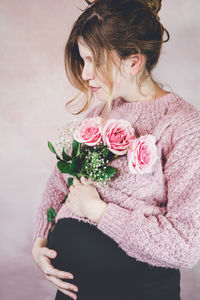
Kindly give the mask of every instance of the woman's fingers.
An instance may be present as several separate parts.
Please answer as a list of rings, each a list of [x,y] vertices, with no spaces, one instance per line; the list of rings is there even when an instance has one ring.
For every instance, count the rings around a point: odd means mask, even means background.
[[[78,287],[73,284],[71,284],[71,283],[60,280],[60,279],[50,275],[46,275],[46,278],[56,285],[58,288],[66,290],[71,290],[76,292],[78,291]]]
[[[59,291],[60,290],[63,293],[69,296],[73,299],[77,299],[77,295],[76,294],[69,291],[68,290],[78,291],[78,288],[74,285],[68,282],[59,279],[59,278],[72,279],[73,279],[73,275],[71,273],[55,269],[51,263],[50,259],[56,258],[57,252],[44,246],[42,246],[35,244],[34,248],[32,251],[34,260],[44,274],[45,278],[55,285]],[[69,276],[71,275],[72,277]]]
[[[70,290],[76,292],[78,292],[78,288],[74,285],[70,283],[66,282],[63,281],[53,276],[48,275],[44,276],[52,283],[55,285],[56,285],[57,289],[58,289],[64,293],[65,294],[70,296],[75,299],[77,299],[73,297],[77,297],[77,295],[69,291]]]
[[[82,184],[89,185],[88,180],[84,177],[82,176],[80,179]]]
[[[59,270],[53,267],[52,265],[47,257],[45,257],[43,258],[45,263],[44,262],[44,266],[43,270],[45,274],[46,275],[53,276],[57,278],[73,279],[73,275],[71,273]]]
[[[77,295],[75,295],[75,294],[65,290],[58,288],[58,290],[67,295],[71,297],[71,298],[76,300],[77,299]]]
[[[57,254],[57,252],[46,247],[42,247],[41,252],[42,255],[52,258],[55,258]]]

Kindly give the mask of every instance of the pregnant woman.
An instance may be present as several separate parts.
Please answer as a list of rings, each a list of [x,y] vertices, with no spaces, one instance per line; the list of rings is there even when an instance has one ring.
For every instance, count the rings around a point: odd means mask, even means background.
[[[117,168],[117,173],[108,183],[107,187],[102,184],[98,186],[82,177],[80,181],[75,177],[72,187],[67,185],[68,175],[64,174],[55,166],[49,178],[38,210],[32,254],[36,263],[44,273],[46,278],[57,287],[56,299],[105,300],[180,300],[180,268],[191,268],[200,260],[200,158],[200,113],[197,109],[174,92],[164,90],[152,77],[152,71],[158,61],[163,42],[169,41],[169,33],[163,26],[158,15],[162,1],[154,0],[101,0],[91,2],[75,22],[65,48],[65,56],[67,76],[73,86],[85,95],[85,104],[80,112],[87,109],[94,94],[102,103],[91,106],[85,118],[101,117],[107,120],[111,119],[128,121],[134,129],[137,136],[154,135],[157,152],[157,160],[149,173],[131,173],[127,164],[127,156],[122,156],[113,160],[110,165]],[[53,206],[57,214],[55,227],[47,239],[49,227],[46,217],[47,210]],[[119,127],[117,132],[114,127],[109,130],[119,150],[124,141],[119,138],[124,129]],[[144,162],[138,158],[139,168],[144,168]],[[63,199],[68,192],[67,202],[62,204]],[[163,40],[166,32],[167,39]]]

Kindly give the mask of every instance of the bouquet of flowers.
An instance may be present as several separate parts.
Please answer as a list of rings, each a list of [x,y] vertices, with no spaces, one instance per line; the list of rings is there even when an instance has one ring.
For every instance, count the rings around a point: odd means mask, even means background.
[[[93,183],[98,185],[103,182],[107,187],[107,181],[110,180],[117,171],[117,169],[108,165],[112,160],[117,158],[120,156],[127,154],[127,164],[131,173],[134,174],[142,174],[151,172],[152,167],[157,158],[157,149],[155,143],[155,137],[149,134],[136,138],[134,129],[127,120],[119,119],[111,119],[106,121],[100,117],[93,118],[88,118],[84,120],[77,126],[76,126],[71,130],[67,129],[68,135],[64,137],[62,137],[61,142],[54,142],[55,145],[61,144],[62,148],[59,155],[52,144],[48,142],[49,149],[55,154],[57,159],[58,159],[57,166],[61,173],[66,173],[72,175],[68,179],[68,186],[72,186],[74,177],[79,179],[83,176],[87,178],[89,183],[93,182]],[[47,220],[54,225],[56,214],[52,206],[47,212]],[[66,200],[68,193],[62,201],[62,204]],[[70,143],[70,138],[72,142]]]

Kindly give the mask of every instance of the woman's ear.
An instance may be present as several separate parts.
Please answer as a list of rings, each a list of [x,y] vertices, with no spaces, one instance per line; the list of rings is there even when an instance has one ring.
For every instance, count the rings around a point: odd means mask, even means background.
[[[145,55],[139,54],[133,54],[135,55],[131,55],[130,60],[130,71],[131,75],[135,75],[134,76],[138,73],[143,69],[146,62],[146,60],[144,56]]]

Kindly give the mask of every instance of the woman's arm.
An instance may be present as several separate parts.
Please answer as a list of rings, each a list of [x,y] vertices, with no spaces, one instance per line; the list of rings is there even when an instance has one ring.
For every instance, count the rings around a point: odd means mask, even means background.
[[[36,238],[41,237],[47,238],[48,231],[49,229],[51,224],[47,222],[47,210],[52,206],[55,210],[56,214],[57,213],[61,206],[63,200],[66,194],[68,193],[69,189],[66,180],[57,167],[57,165],[56,164],[49,178],[48,179],[45,189],[42,194],[42,197],[41,202],[38,208],[35,223],[36,223],[35,228],[33,239],[34,242]]]
[[[130,256],[153,265],[158,266],[177,268],[183,267],[188,268],[192,268],[200,259],[200,113],[194,113],[179,122],[179,127],[176,127],[173,134],[172,149],[166,156],[166,161],[164,171],[164,176],[166,180],[167,193],[168,201],[165,213],[147,214],[146,211],[151,206],[141,202],[140,206],[131,211],[113,203],[108,203],[103,215],[97,225],[98,229],[106,234],[116,241],[123,250]],[[152,204],[152,211],[154,207]],[[129,200],[134,201],[134,199]]]

